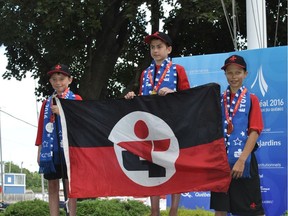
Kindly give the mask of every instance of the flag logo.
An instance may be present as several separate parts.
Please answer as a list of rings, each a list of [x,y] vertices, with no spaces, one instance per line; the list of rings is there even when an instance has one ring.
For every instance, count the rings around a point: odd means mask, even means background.
[[[138,184],[144,186],[155,186],[160,185],[168,181],[176,172],[175,163],[179,155],[179,143],[173,131],[165,121],[153,114],[141,111],[137,111],[130,113],[119,120],[112,130],[108,138],[108,139],[114,143],[114,150],[119,164],[122,170],[130,180]],[[169,155],[169,159],[167,161],[167,155]]]

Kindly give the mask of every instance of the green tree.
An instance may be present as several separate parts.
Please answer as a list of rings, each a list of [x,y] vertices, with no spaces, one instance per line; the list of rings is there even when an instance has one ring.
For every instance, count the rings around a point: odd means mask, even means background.
[[[4,165],[5,169],[4,167],[4,173],[21,173],[21,169],[18,165],[14,164],[11,160],[10,162],[5,162]]]
[[[59,62],[69,64],[74,74],[75,79],[71,87],[75,93],[80,93],[84,99],[96,99],[108,97],[118,97],[126,87],[134,90],[138,88],[139,74],[151,61],[147,45],[143,44],[143,39],[147,32],[148,24],[150,24],[149,30],[155,33],[159,28],[161,20],[164,24],[163,30],[168,32],[174,42],[173,47],[172,57],[226,52],[235,50],[233,45],[220,0],[201,1],[197,0],[149,0],[145,1],[123,0],[109,0],[105,1],[95,0],[80,1],[64,0],[44,0],[35,2],[14,0],[2,0],[0,4],[0,44],[6,47],[8,62],[7,72],[3,75],[5,79],[15,78],[21,80],[30,71],[34,78],[39,78],[39,86],[35,94],[41,97],[51,94],[46,73],[54,64]],[[266,0],[268,32],[268,46],[287,45],[287,16],[286,12],[287,2],[283,0]],[[246,36],[246,9],[245,1],[237,1],[237,35],[245,40]],[[228,18],[231,22],[232,13],[231,0],[224,0],[225,6],[228,12]],[[167,17],[163,16],[168,7],[173,8]]]

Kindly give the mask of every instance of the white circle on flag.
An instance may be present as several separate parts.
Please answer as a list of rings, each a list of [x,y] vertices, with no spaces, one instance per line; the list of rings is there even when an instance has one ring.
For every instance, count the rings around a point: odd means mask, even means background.
[[[160,185],[168,181],[176,172],[175,163],[179,155],[179,146],[178,141],[172,130],[167,123],[160,118],[150,113],[139,111],[130,113],[119,120],[113,128],[108,138],[108,139],[114,143],[114,148],[117,159],[122,170],[126,175],[130,179],[134,182],[143,186],[155,186]],[[164,175],[160,176],[155,175],[151,176],[151,170],[147,163],[150,159],[153,164],[158,165],[164,173]],[[134,153],[134,161],[127,163],[127,161],[123,155],[131,155],[130,151],[134,151],[134,147],[145,155],[141,157]],[[119,146],[120,143],[128,144],[132,150],[128,151],[126,149]],[[144,132],[140,130],[134,130],[137,125],[144,126]],[[144,157],[150,158],[148,161],[142,157]],[[165,147],[160,145],[165,142]],[[148,145],[143,145],[143,143],[148,143]],[[151,144],[151,149],[148,148]],[[143,149],[143,152],[140,150]]]

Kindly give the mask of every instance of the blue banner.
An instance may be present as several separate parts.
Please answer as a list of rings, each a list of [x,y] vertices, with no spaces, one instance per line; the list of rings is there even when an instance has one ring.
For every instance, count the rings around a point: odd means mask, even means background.
[[[279,216],[284,214],[287,209],[287,108],[287,49],[287,45],[282,47],[248,50],[237,52],[185,57],[173,59],[173,62],[183,65],[186,70],[191,87],[193,87],[211,82],[215,82],[221,84],[221,92],[228,86],[224,73],[221,69],[226,58],[233,54],[237,54],[243,56],[247,63],[248,76],[245,80],[244,84],[251,92],[256,94],[259,99],[264,121],[264,129],[258,140],[259,148],[256,153],[258,159],[259,173],[261,181],[261,187],[264,209],[267,216]],[[199,208],[203,208],[209,210],[210,196],[209,192],[188,192],[182,194],[180,206],[192,209]],[[169,195],[167,199],[167,205],[170,205],[171,200]]]

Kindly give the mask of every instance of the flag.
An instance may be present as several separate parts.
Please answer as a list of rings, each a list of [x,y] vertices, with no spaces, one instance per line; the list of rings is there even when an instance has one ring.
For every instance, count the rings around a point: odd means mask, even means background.
[[[206,191],[227,192],[230,181],[230,170],[227,159],[222,128],[220,100],[220,88],[218,84],[212,83],[182,91],[162,96],[155,95],[136,97],[130,100],[122,99],[110,99],[101,101],[87,100],[80,101],[64,100],[58,100],[63,134],[63,144],[70,186],[69,197],[80,198],[111,196],[145,196],[169,194],[194,191]]]

